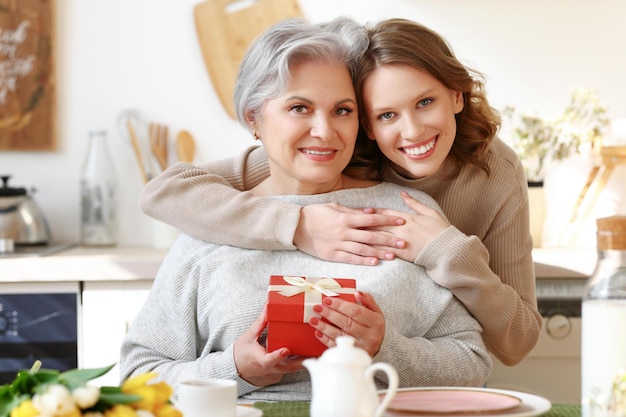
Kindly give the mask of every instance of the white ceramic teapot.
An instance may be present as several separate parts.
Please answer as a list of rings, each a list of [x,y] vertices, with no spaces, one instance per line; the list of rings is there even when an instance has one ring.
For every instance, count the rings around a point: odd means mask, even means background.
[[[310,413],[311,417],[381,417],[398,390],[398,376],[396,370],[390,365],[386,363],[372,363],[372,359],[365,350],[354,346],[355,339],[350,336],[341,336],[336,339],[337,346],[326,350],[319,359],[307,359],[302,362],[311,375],[312,383],[312,399]],[[381,402],[374,382],[374,374],[378,371],[384,371],[387,375],[389,382],[387,392]]]

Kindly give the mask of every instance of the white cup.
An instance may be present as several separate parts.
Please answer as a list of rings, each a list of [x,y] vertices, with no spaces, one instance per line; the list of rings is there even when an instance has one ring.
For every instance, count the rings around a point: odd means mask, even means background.
[[[237,395],[237,386],[236,381],[224,379],[205,379],[201,380],[190,380],[181,382],[178,387],[176,406],[183,414],[183,417],[236,417]]]

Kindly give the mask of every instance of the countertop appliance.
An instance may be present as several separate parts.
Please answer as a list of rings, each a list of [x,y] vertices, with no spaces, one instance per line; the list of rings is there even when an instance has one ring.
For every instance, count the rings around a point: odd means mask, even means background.
[[[80,295],[78,283],[40,283],[35,286],[31,283],[0,283],[0,353],[0,385],[12,381],[18,371],[30,368],[36,360],[41,360],[44,368],[66,370],[76,368],[78,363],[79,337],[78,329],[80,308]]]
[[[21,246],[46,245],[50,242],[51,238],[50,228],[42,212],[33,197],[35,191],[33,188],[29,193],[25,188],[19,187],[12,187],[8,184],[10,177],[9,175],[0,176],[2,183],[0,190],[0,253],[11,253],[15,251],[15,247]]]

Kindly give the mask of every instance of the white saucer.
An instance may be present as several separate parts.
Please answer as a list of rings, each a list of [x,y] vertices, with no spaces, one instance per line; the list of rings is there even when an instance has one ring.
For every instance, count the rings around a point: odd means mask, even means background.
[[[236,417],[262,417],[263,414],[261,410],[250,406],[242,406],[238,405],[236,408]]]

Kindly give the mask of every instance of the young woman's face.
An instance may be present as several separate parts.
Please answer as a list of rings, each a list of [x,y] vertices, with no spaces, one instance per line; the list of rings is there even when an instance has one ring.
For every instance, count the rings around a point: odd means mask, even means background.
[[[333,190],[341,180],[341,172],[348,164],[353,154],[358,128],[358,116],[355,92],[349,71],[346,66],[321,63],[303,63],[294,67],[291,72],[291,80],[284,94],[265,103],[260,118],[250,124],[261,139],[269,158],[273,194],[314,194]]]
[[[460,92],[449,89],[428,73],[406,65],[383,65],[372,72],[364,84],[363,90],[364,104],[369,125],[368,136],[376,141],[381,150],[399,172],[407,178],[421,178],[435,173],[441,166],[451,149],[456,135],[456,124],[455,115],[463,109],[463,97]]]

